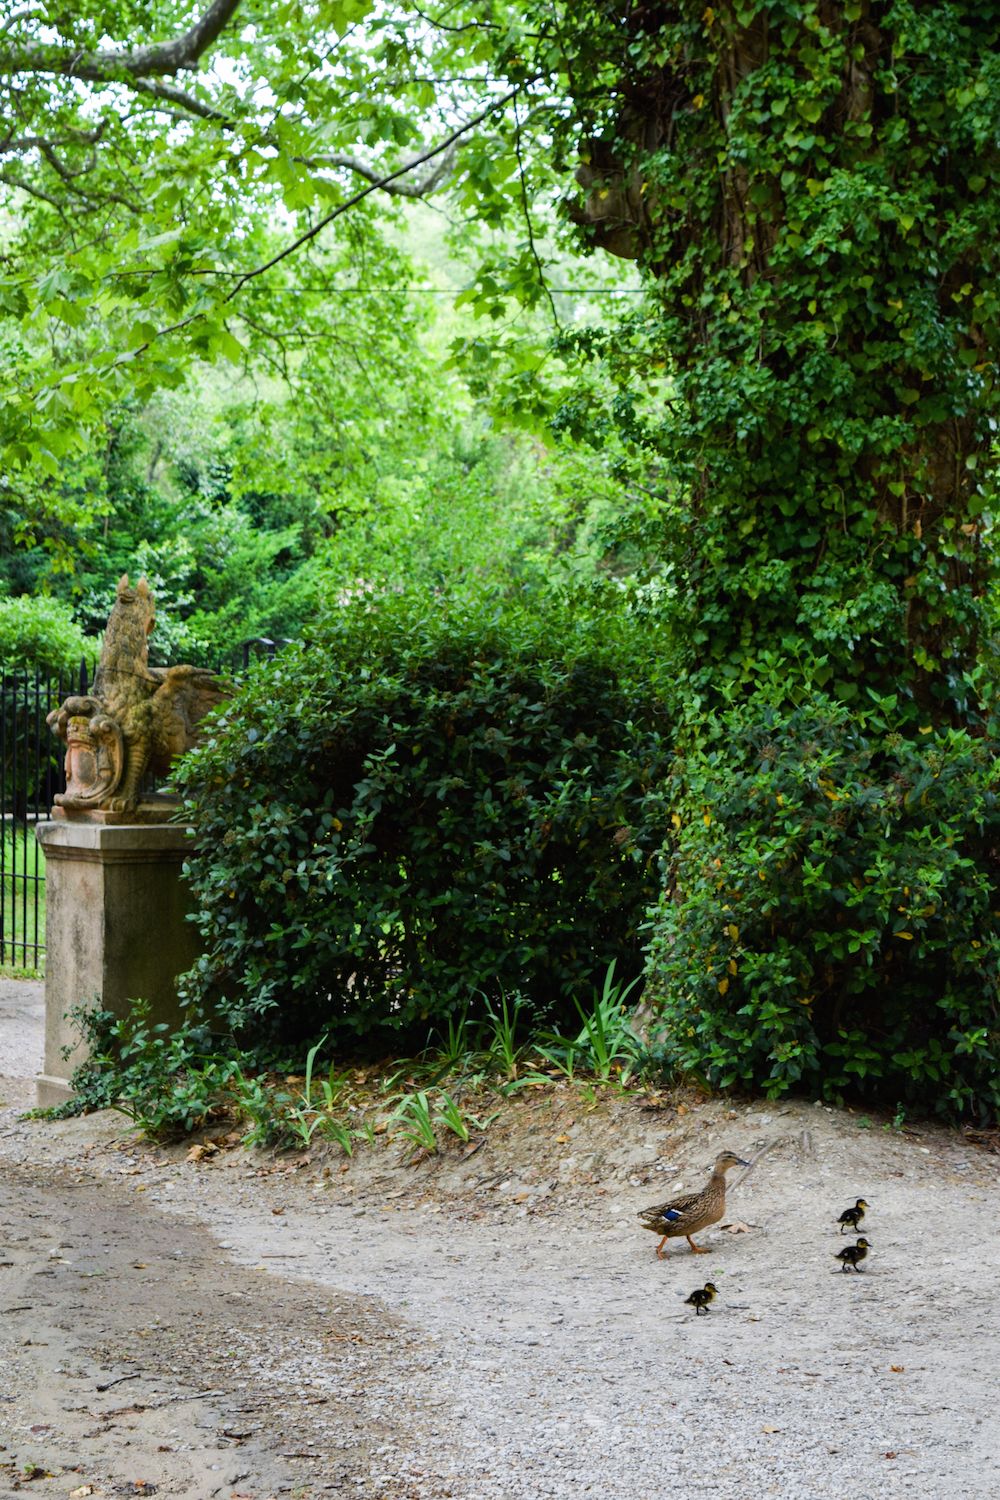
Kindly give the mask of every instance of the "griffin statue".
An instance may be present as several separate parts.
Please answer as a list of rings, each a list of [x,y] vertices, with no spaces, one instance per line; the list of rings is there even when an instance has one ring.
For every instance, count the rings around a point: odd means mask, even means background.
[[[166,775],[172,760],[196,744],[200,720],[229,696],[229,685],[211,671],[188,665],[159,668],[148,665],[148,638],[155,621],[154,597],[144,576],[132,587],[126,573],[119,582],[90,696],[69,696],[46,720],[55,734],[66,743],[66,791],[56,796],[54,816],[72,817],[91,816],[98,820],[156,821],[168,816],[172,805],[161,796],[145,796],[150,779]]]

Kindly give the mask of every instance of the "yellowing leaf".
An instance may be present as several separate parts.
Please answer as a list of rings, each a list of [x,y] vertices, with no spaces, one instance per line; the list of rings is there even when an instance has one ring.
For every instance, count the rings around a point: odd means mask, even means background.
[[[711,813],[705,812],[703,815],[703,821],[706,828],[710,826],[712,821]]]
[[[908,931],[900,931],[893,934],[896,938],[909,941],[913,939],[913,934]]]
[[[727,934],[734,943],[738,940],[739,930],[736,924],[730,923],[725,930]]]
[[[724,977],[717,985],[720,996],[725,996],[729,987],[729,981],[728,977]]]

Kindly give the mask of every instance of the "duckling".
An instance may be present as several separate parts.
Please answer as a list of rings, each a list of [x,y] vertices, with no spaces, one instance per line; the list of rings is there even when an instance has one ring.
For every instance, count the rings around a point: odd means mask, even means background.
[[[841,1271],[845,1272],[850,1267],[860,1273],[860,1262],[866,1258],[871,1243],[865,1237],[859,1237],[854,1246],[849,1246],[836,1253],[835,1258],[841,1261]]]
[[[863,1217],[868,1204],[863,1198],[858,1198],[853,1208],[846,1209],[839,1217],[838,1222],[841,1226],[842,1235],[847,1228],[857,1230]]]
[[[725,1173],[734,1166],[747,1166],[751,1164],[727,1150],[717,1156],[709,1182],[700,1191],[682,1196],[640,1211],[639,1215],[643,1227],[663,1236],[655,1252],[659,1258],[664,1258],[663,1246],[670,1237],[686,1237],[693,1253],[709,1253],[707,1248],[697,1246],[692,1238],[692,1234],[718,1222],[725,1214]]]
[[[717,1295],[717,1288],[713,1282],[706,1282],[703,1288],[694,1290],[685,1300],[685,1304],[694,1306],[696,1315],[709,1312],[709,1305]]]

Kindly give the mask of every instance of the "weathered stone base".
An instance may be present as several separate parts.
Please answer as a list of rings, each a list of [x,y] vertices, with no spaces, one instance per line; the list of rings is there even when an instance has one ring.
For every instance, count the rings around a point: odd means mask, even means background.
[[[165,823],[177,815],[180,805],[179,797],[169,794],[151,792],[145,794],[135,808],[125,813],[117,813],[104,808],[81,808],[74,806],[55,805],[51,810],[51,818],[55,821],[73,822],[78,825],[89,824],[105,824],[111,826],[124,826]]]
[[[36,1091],[36,1104],[38,1108],[48,1109],[64,1103],[73,1097],[73,1090],[65,1079],[53,1077],[45,1073],[36,1075],[35,1081]]]
[[[137,998],[151,1003],[151,1023],[177,1024],[180,1014],[174,980],[193,965],[198,951],[197,932],[186,918],[191,902],[179,870],[186,851],[185,829],[172,824],[118,825],[65,819],[38,824],[36,833],[46,858],[46,951],[44,1072],[36,1079],[39,1105],[51,1105],[69,1097],[68,1079],[87,1051],[66,1014],[76,1006],[97,1004],[119,1016],[126,1015]]]

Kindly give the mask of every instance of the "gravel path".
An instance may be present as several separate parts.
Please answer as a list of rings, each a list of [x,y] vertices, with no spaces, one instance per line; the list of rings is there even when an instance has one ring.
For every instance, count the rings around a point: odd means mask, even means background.
[[[902,1135],[852,1114],[799,1104],[779,1108],[690,1101],[652,1112],[630,1099],[587,1104],[564,1089],[515,1104],[477,1152],[406,1167],[391,1146],[358,1153],[348,1167],[334,1151],[288,1160],[223,1149],[198,1161],[137,1142],[117,1115],[51,1124],[0,1114],[4,1236],[19,1284],[0,1280],[0,1353],[16,1386],[5,1443],[14,1468],[35,1461],[53,1472],[30,1483],[32,1494],[158,1492],[192,1497],[351,1494],[395,1500],[623,1497],[669,1490],[727,1500],[769,1494],[788,1500],[1000,1493],[995,1421],[1000,1385],[994,1352],[1000,1272],[994,1250],[1000,1160],[935,1127]],[[737,1229],[709,1231],[701,1258],[672,1243],[667,1261],[656,1260],[654,1237],[636,1228],[635,1209],[699,1180],[723,1144],[757,1163],[731,1182],[729,1209]],[[141,1405],[124,1471],[111,1433],[72,1474],[59,1471],[83,1452],[70,1423],[80,1371],[92,1390],[98,1370],[141,1377],[106,1394]],[[52,1242],[67,1263],[46,1280],[45,1434],[18,1379],[36,1314],[12,1312],[48,1264]],[[865,1227],[874,1247],[863,1275],[838,1271],[836,1214],[861,1194],[871,1203]],[[36,1065],[25,985],[0,1014],[0,1055]],[[682,1298],[708,1278],[721,1290],[710,1315],[696,1318]],[[176,1395],[219,1392],[191,1408],[178,1430]],[[193,1451],[165,1455],[181,1433]],[[13,1100],[25,1086],[5,1079],[0,1087]]]

